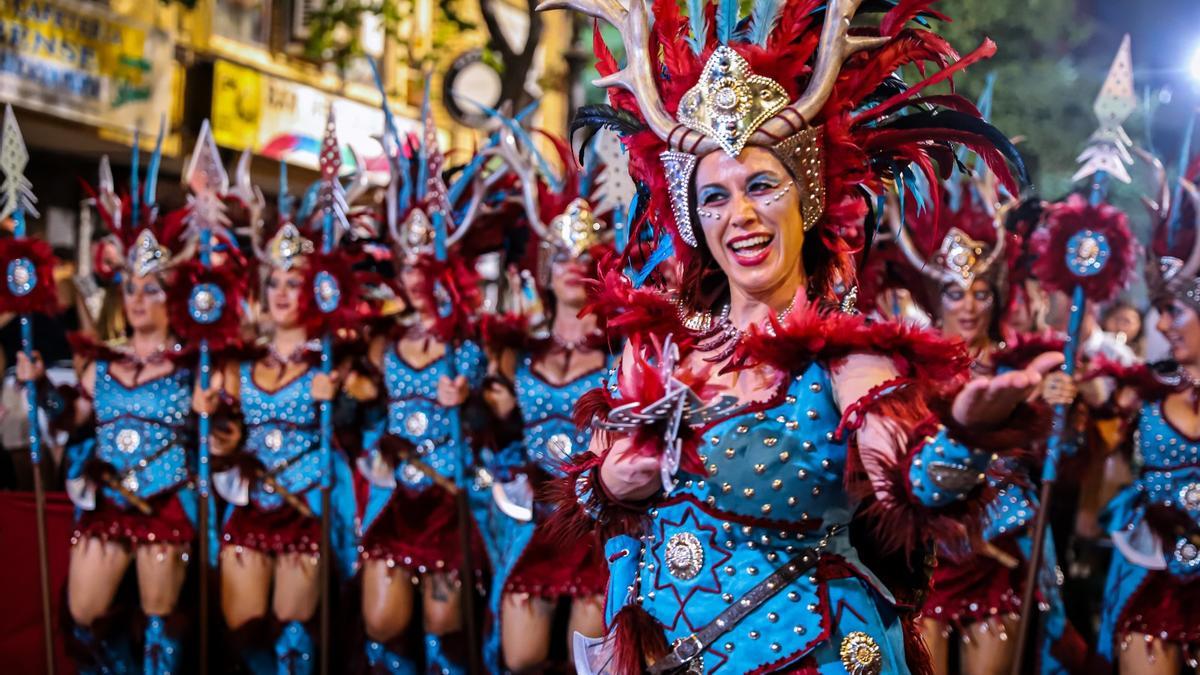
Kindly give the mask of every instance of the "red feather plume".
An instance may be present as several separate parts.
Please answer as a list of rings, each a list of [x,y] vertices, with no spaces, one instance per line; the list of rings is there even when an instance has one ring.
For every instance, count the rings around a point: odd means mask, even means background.
[[[246,295],[245,280],[228,268],[208,268],[196,261],[184,261],[176,270],[176,274],[168,288],[168,307],[171,325],[183,342],[194,345],[206,339],[211,350],[218,351],[239,347],[240,342],[241,312],[242,300]],[[219,318],[210,323],[203,323],[195,319],[190,310],[193,289],[200,284],[210,284],[216,287],[224,297],[224,304]]]
[[[1032,243],[1035,253],[1032,275],[1050,289],[1071,293],[1076,285],[1081,285],[1087,298],[1092,301],[1103,302],[1111,299],[1128,284],[1130,275],[1135,269],[1138,246],[1130,231],[1126,214],[1110,204],[1091,205],[1082,195],[1072,194],[1066,202],[1050,205],[1044,228],[1035,233]],[[1088,277],[1075,276],[1066,263],[1068,242],[1076,233],[1089,230],[1104,236],[1108,243],[1109,255],[1107,262],[1099,273]]]

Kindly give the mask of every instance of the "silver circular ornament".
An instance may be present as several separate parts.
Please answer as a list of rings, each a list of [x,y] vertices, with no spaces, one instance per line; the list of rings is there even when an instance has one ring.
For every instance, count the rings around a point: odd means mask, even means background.
[[[329,314],[338,308],[340,300],[340,288],[336,278],[327,271],[321,271],[316,274],[314,281],[314,294],[318,308],[322,313]]]
[[[278,451],[282,446],[283,437],[281,429],[272,429],[265,435],[264,443],[269,450]]]
[[[566,460],[570,458],[573,448],[573,439],[569,434],[563,433],[558,433],[551,436],[547,442],[547,447],[553,457],[559,460]]]
[[[405,428],[408,433],[412,435],[417,436],[424,434],[428,427],[428,417],[426,413],[421,411],[410,413],[405,420]]]
[[[704,562],[704,549],[696,536],[688,532],[679,532],[671,536],[668,540],[665,553],[665,560],[668,571],[672,576],[685,581],[695,578],[703,568]]]
[[[137,430],[127,428],[119,431],[116,436],[115,441],[118,450],[127,454],[135,452],[140,446],[141,436]]]
[[[1073,274],[1080,277],[1090,277],[1098,274],[1103,270],[1111,255],[1111,247],[1104,233],[1084,229],[1074,234],[1068,241],[1066,249],[1066,264]]]
[[[197,322],[205,325],[214,323],[220,319],[225,303],[225,295],[217,285],[210,283],[202,283],[193,288],[189,297],[188,308],[190,316]]]
[[[15,296],[21,297],[27,295],[35,289],[38,280],[35,265],[27,258],[21,257],[10,261],[7,267],[7,282],[9,291]]]

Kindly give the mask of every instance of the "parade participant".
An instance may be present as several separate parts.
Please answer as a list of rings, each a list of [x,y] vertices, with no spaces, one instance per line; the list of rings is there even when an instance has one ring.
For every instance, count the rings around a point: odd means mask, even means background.
[[[1200,596],[1200,471],[1196,468],[1200,459],[1200,416],[1197,405],[1200,395],[1200,293],[1200,237],[1194,236],[1200,221],[1200,194],[1192,183],[1184,182],[1184,201],[1171,206],[1170,189],[1163,178],[1161,192],[1150,201],[1155,222],[1154,243],[1145,267],[1151,300],[1160,315],[1157,326],[1171,345],[1171,360],[1133,368],[1111,364],[1097,369],[1099,373],[1115,374],[1122,387],[1114,397],[1115,407],[1130,419],[1128,427],[1137,461],[1135,479],[1109,503],[1101,519],[1115,546],[1104,595],[1105,602],[1096,651],[1116,663],[1121,673],[1148,674],[1180,672],[1185,664],[1194,664],[1200,640],[1200,624],[1192,600]],[[1194,163],[1186,175],[1191,181],[1200,178],[1200,163]]]
[[[614,108],[589,108],[582,120],[613,125],[625,136],[636,178],[649,185],[648,219],[672,234],[683,272],[677,297],[632,288],[618,272],[610,272],[592,308],[631,334],[613,390],[595,390],[576,412],[605,429],[573,466],[560,513],[579,527],[600,528],[609,538],[608,636],[575,653],[581,671],[596,672],[607,661],[609,672],[754,672],[844,666],[849,672],[904,672],[925,666],[910,607],[918,590],[919,550],[931,542],[959,540],[976,522],[992,451],[1010,448],[1031,427],[1014,416],[1044,371],[1062,362],[1052,354],[1027,370],[955,383],[969,360],[961,346],[905,325],[868,322],[853,313],[854,271],[847,254],[863,242],[864,188],[881,193],[896,166],[910,163],[936,182],[934,163],[953,161],[945,143],[963,140],[980,152],[1011,192],[1017,191],[999,150],[1012,147],[959,98],[919,98],[930,79],[909,87],[894,77],[899,64],[930,60],[946,67],[930,80],[941,81],[992,50],[990,43],[960,61],[931,31],[908,27],[912,6],[898,5],[875,24],[848,29],[860,3],[762,3],[747,22],[739,22],[736,2],[720,3],[713,31],[704,7],[694,7],[688,22],[674,4],[654,5],[653,28],[645,4],[618,5],[566,0],[542,7],[573,7],[615,24],[625,37],[625,71],[597,41],[602,82],[629,90],[611,92]],[[944,100],[954,108],[926,111]]]
[[[1025,367],[1042,353],[1062,351],[1063,341],[1051,335],[1023,334],[1007,325],[1014,293],[1023,280],[1014,266],[1024,252],[1022,239],[1005,228],[1008,212],[1016,202],[1005,204],[989,180],[963,180],[956,174],[951,181],[958,194],[945,193],[941,223],[922,222],[930,212],[904,214],[911,228],[906,228],[898,213],[891,219],[896,242],[912,269],[923,276],[923,290],[917,294],[945,337],[962,340],[971,359],[971,377],[989,377]],[[996,493],[988,506],[987,524],[982,538],[968,555],[942,547],[931,581],[932,589],[922,605],[922,631],[937,673],[949,673],[952,631],[961,637],[961,662],[964,673],[1011,672],[1017,641],[1010,638],[1018,627],[1031,538],[1029,528],[1039,503],[1032,478],[1035,450],[1026,446],[1022,457],[1002,458],[989,480]],[[1055,579],[1056,559],[1050,547],[1044,561],[1045,572],[1041,576],[1037,598],[1060,617],[1064,611]],[[1041,672],[1058,672],[1061,668],[1049,650],[1040,653]],[[1054,389],[1044,393],[1048,404],[1071,403],[1073,390],[1067,391],[1065,400]],[[1064,621],[1051,622],[1050,648],[1062,638]],[[908,230],[936,236],[945,233],[940,241],[918,240]]]
[[[71,431],[67,491],[77,510],[69,563],[67,597],[72,642],[80,649],[80,667],[87,672],[123,672],[135,662],[129,650],[127,626],[106,621],[129,565],[135,566],[140,604],[146,618],[141,671],[145,673],[174,673],[184,658],[179,621],[172,621],[197,534],[197,497],[192,482],[195,463],[191,414],[193,394],[192,367],[169,321],[168,296],[176,265],[191,254],[185,210],[158,216],[153,190],[158,156],[151,163],[145,200],[140,199],[136,177],[133,183],[134,198],[118,199],[109,179],[102,178],[96,206],[111,235],[103,241],[101,259],[122,260],[110,292],[117,293],[126,334],[107,343],[75,343],[79,385],[76,398],[65,399],[45,386],[43,405],[51,410],[56,424]],[[40,381],[45,371],[39,356],[31,360],[18,356],[19,379]]]
[[[427,668],[460,673],[472,648],[462,644],[466,618],[461,611],[461,592],[472,592],[488,560],[477,524],[470,518],[470,551],[464,551],[458,526],[459,490],[468,490],[468,501],[481,502],[485,497],[472,475],[462,486],[455,482],[459,461],[473,466],[456,411],[480,385],[486,370],[485,355],[473,337],[479,295],[473,263],[457,250],[444,261],[435,255],[439,243],[452,251],[480,212],[486,186],[474,168],[461,172],[452,186],[442,180],[443,161],[431,121],[426,114],[426,132],[418,149],[419,167],[393,166],[387,220],[397,253],[400,286],[408,306],[391,333],[371,340],[369,360],[381,375],[386,417],[381,428],[363,440],[367,454],[358,460],[358,469],[371,482],[365,504],[360,507],[363,605],[368,657],[372,667],[389,672],[411,672],[418,660],[403,651],[402,639],[417,604],[414,592],[419,588]],[[475,569],[463,569],[468,554]]]
[[[559,151],[563,176],[539,176],[536,149],[526,146],[531,137],[507,130],[499,146],[500,153],[522,182],[526,218],[534,235],[533,269],[511,270],[508,285],[513,297],[506,320],[485,323],[485,331],[494,324],[504,324],[495,357],[496,375],[485,385],[484,396],[499,420],[514,420],[522,431],[506,467],[496,468],[494,493],[509,530],[499,543],[504,554],[495,571],[492,597],[500,627],[504,667],[516,673],[537,672],[549,667],[556,609],[568,603],[567,638],[576,632],[593,637],[604,633],[603,596],[608,574],[600,540],[591,531],[576,537],[556,536],[547,523],[553,506],[544,494],[551,477],[561,476],[563,463],[589,446],[590,429],[576,429],[571,416],[575,401],[603,383],[610,364],[609,343],[595,315],[579,316],[587,300],[584,280],[595,277],[596,261],[612,253],[611,230],[600,214],[610,217],[623,206],[616,187],[604,178],[628,168],[616,136],[597,136],[589,164],[581,176],[564,141],[544,134]],[[604,142],[607,152],[597,149]]]
[[[315,246],[290,219],[285,208],[281,209],[282,223],[264,246],[260,223],[252,223],[255,255],[265,271],[259,327],[262,337],[243,361],[232,363],[213,381],[213,390],[240,412],[245,440],[241,450],[214,461],[229,468],[214,474],[214,487],[230,506],[222,527],[220,559],[223,613],[251,672],[307,673],[316,670],[316,645],[308,627],[320,601],[318,569],[321,540],[321,511],[318,401],[333,401],[343,379],[348,393],[366,399],[375,398],[374,386],[345,368],[333,376],[318,371],[323,313],[317,310]],[[348,579],[355,569],[355,503],[349,463],[342,452],[333,453],[331,544],[339,579]],[[254,638],[271,634],[274,623],[279,625],[273,651],[264,651]],[[335,263],[349,270],[346,262],[335,255],[321,256],[323,268]],[[218,401],[214,397],[204,401],[204,411],[215,415]]]

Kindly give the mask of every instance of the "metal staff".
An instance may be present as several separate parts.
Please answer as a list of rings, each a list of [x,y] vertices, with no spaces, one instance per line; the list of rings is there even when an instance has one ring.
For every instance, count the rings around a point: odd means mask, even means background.
[[[1088,300],[1102,300],[1111,293],[1112,287],[1088,282],[1104,272],[1117,286],[1123,286],[1131,269],[1125,269],[1126,257],[1113,249],[1119,239],[1114,230],[1125,228],[1124,236],[1128,236],[1127,225],[1112,223],[1107,230],[1100,223],[1093,223],[1086,229],[1058,232],[1052,224],[1048,225],[1050,239],[1066,242],[1066,256],[1045,261],[1057,268],[1042,281],[1049,288],[1070,292],[1072,302],[1062,369],[1069,377],[1075,374],[1080,330]],[[1097,209],[1104,203],[1109,177],[1128,183],[1132,181],[1125,166],[1134,161],[1127,147],[1132,143],[1120,125],[1136,110],[1137,100],[1133,87],[1130,37],[1125,35],[1094,107],[1100,126],[1079,158],[1082,167],[1074,175],[1075,180],[1091,178],[1088,206]],[[1052,430],[1043,467],[1039,509],[1035,520],[1031,553],[1023,590],[1016,653],[1012,673],[1019,675],[1037,608],[1034,602],[1039,572],[1044,556],[1049,511],[1060,458],[1073,441],[1065,436],[1068,404],[1055,405]]]
[[[211,265],[211,236],[214,228],[222,228],[229,223],[222,197],[229,189],[229,180],[220,158],[208,121],[204,120],[196,146],[185,173],[185,180],[191,189],[189,221],[198,236],[200,261],[205,268]],[[200,539],[199,550],[200,569],[199,582],[199,638],[200,644],[199,667],[201,674],[208,672],[209,567],[215,564],[210,537],[210,530],[216,521],[214,504],[211,499],[210,488],[211,475],[209,437],[211,422],[208,413],[201,413],[199,419],[199,466],[197,488],[199,500]],[[201,390],[207,390],[211,384],[211,353],[208,339],[201,338],[199,348],[199,385]]]
[[[331,638],[330,586],[332,549],[330,536],[331,522],[331,499],[333,464],[332,453],[332,403],[322,400],[319,404],[320,433],[321,495],[321,550],[319,562],[320,594],[320,636],[321,642],[320,671],[323,675],[329,672],[329,657]],[[344,232],[349,226],[345,215],[348,210],[344,190],[338,178],[342,166],[340,145],[337,138],[334,110],[330,107],[320,157],[321,184],[319,198],[322,211],[322,255],[329,255],[334,249],[337,224]],[[338,309],[341,294],[336,278],[327,271],[318,271],[314,278],[314,294],[318,309],[325,314],[331,314]],[[327,375],[332,374],[333,360],[333,337],[331,328],[327,328],[322,336],[321,372]]]
[[[34,206],[36,201],[31,184],[24,174],[29,155],[11,106],[6,106],[3,124],[3,137],[0,141],[0,170],[4,175],[4,182],[0,186],[0,197],[3,201],[0,220],[10,216],[13,221],[13,235],[15,239],[24,239],[26,234],[26,213],[38,214]],[[35,382],[28,382],[23,385],[28,411],[30,455],[33,474],[43,636],[47,672],[53,674],[55,668],[45,512],[45,496],[41,473],[41,443]],[[18,258],[8,263],[7,279],[8,291],[15,296],[29,295],[39,283],[53,283],[52,279],[38,279],[33,262],[27,258]],[[22,312],[19,317],[21,336],[21,351],[32,361],[32,327],[30,313]]]

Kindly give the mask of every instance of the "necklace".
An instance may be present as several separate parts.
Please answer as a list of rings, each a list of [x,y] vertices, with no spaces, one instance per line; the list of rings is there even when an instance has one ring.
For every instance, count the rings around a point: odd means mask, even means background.
[[[736,327],[729,318],[731,307],[727,302],[723,307],[719,317],[715,321],[709,320],[711,328],[698,334],[696,346],[700,351],[717,353],[703,358],[704,362],[713,363],[722,362],[729,358],[739,347],[746,333],[743,329]],[[789,305],[776,315],[777,321],[781,323],[793,310],[795,301],[794,296]],[[766,331],[772,338],[776,335],[773,323],[769,322],[765,326]]]
[[[319,347],[319,342],[315,340],[311,340],[298,344],[288,355],[283,355],[278,349],[274,342],[269,342],[267,346],[269,358],[284,366],[302,362],[308,352],[313,351]]]

